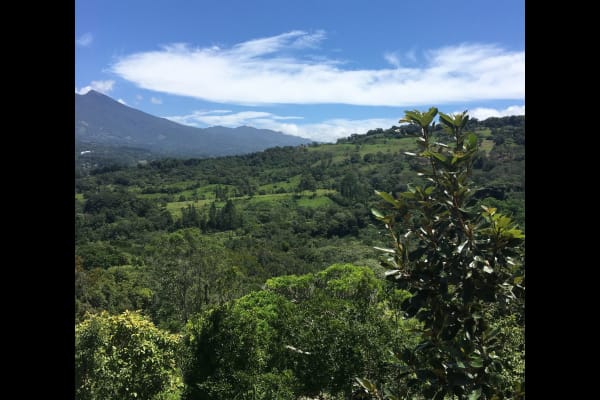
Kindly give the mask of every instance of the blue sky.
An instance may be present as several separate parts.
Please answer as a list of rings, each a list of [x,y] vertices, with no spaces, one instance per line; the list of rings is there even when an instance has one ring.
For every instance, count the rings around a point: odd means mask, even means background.
[[[75,91],[82,94],[93,88],[131,107],[184,124],[202,127],[217,125],[234,127],[244,125],[272,129],[321,141],[328,141],[376,128],[388,128],[397,123],[407,109],[425,110],[434,105],[447,114],[467,110],[475,118],[524,114],[524,0],[411,0],[343,0],[187,0],[75,0]]]

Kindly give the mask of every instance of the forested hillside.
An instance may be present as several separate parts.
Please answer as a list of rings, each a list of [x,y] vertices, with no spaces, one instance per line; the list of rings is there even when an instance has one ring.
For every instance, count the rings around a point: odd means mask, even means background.
[[[294,399],[301,395],[334,398],[365,398],[368,384],[395,381],[391,394],[407,390],[404,383],[394,379],[404,367],[390,358],[390,353],[419,340],[412,330],[424,321],[403,316],[398,307],[411,293],[385,280],[385,253],[377,249],[390,247],[385,225],[370,210],[384,208],[386,202],[376,191],[395,195],[429,183],[422,170],[429,165],[413,154],[421,153],[418,124],[409,124],[353,135],[336,143],[274,148],[246,155],[205,159],[160,159],[130,167],[117,165],[77,170],[75,187],[75,311],[80,349],[86,348],[80,339],[108,335],[112,326],[152,326],[165,349],[178,340],[185,350],[167,350],[173,354],[149,398],[222,399],[241,398]],[[524,230],[525,129],[523,116],[469,120],[463,128],[477,135],[469,169],[475,190],[468,206],[487,205],[510,217]],[[522,311],[505,313],[497,321],[502,344],[512,355],[513,371],[505,370],[500,383],[508,398],[519,391],[511,386],[522,373],[522,334]],[[78,381],[80,399],[102,391],[89,380],[92,367]],[[432,127],[431,140],[446,142],[453,139],[439,124]],[[126,321],[114,319],[126,310],[139,312]],[[92,313],[99,322],[90,323]]]

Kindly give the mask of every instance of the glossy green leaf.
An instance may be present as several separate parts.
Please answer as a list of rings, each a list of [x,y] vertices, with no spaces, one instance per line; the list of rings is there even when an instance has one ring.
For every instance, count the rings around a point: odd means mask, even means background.
[[[492,207],[488,207],[484,205],[481,205],[485,212],[491,215],[494,215],[496,213],[497,209],[497,208]]]
[[[451,128],[455,127],[455,125],[453,119],[448,115],[444,113],[440,113],[439,118],[440,116],[440,121],[446,125]]]
[[[471,149],[476,148],[478,140],[477,136],[475,134],[471,133],[466,138],[467,149]]]
[[[397,205],[398,203],[398,202],[393,196],[386,192],[376,190],[375,193],[389,203],[393,205]]]
[[[421,119],[422,114],[418,110],[415,110],[411,111],[405,111],[405,117],[399,120],[400,123],[406,122],[409,123],[415,123],[419,124]]]
[[[438,112],[438,108],[432,107],[423,115],[421,122],[422,126],[426,126],[432,123],[433,119],[434,119]]]
[[[396,252],[393,249],[385,248],[374,246],[373,248],[378,250],[381,251],[394,254]]]
[[[457,253],[460,254],[465,246],[468,242],[468,240],[465,240],[464,242],[457,247]]]
[[[448,162],[447,161],[447,157],[439,153],[435,152],[429,152],[430,156],[431,155],[438,160],[444,163]]]
[[[483,367],[483,360],[478,356],[470,356],[471,360],[469,364],[474,368],[479,368]]]
[[[372,214],[376,217],[380,219],[384,219],[386,217],[382,213],[375,209],[371,209]]]
[[[525,236],[522,231],[516,228],[514,228],[507,231],[507,234],[513,238],[520,239],[524,238]]]
[[[365,378],[360,378],[356,377],[355,380],[369,393],[376,393],[377,391],[376,386],[371,382]]]
[[[469,394],[468,399],[469,400],[476,400],[480,398],[482,392],[481,388],[479,388],[474,390]]]

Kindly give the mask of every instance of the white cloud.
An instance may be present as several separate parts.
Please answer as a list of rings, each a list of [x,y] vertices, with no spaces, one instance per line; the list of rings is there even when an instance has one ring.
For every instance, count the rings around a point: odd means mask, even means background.
[[[390,119],[366,119],[362,120],[332,119],[317,123],[294,123],[293,120],[300,120],[304,118],[297,116],[282,116],[267,112],[257,111],[244,111],[235,113],[225,110],[214,110],[210,111],[196,111],[189,115],[164,117],[176,122],[197,127],[216,126],[236,127],[246,125],[263,129],[269,129],[282,132],[286,134],[308,138],[316,141],[333,142],[340,138],[346,137],[354,133],[364,134],[371,129],[382,128],[386,129],[395,124],[398,125],[398,118]]]
[[[151,97],[150,102],[153,104],[162,104],[162,100],[158,98],[154,97]]]
[[[469,117],[475,118],[481,121],[486,119],[490,117],[501,117],[517,115],[525,115],[525,106],[512,105],[504,109],[499,110],[490,108],[476,108],[472,110],[468,110]]]
[[[89,85],[82,88],[78,90],[74,90],[79,94],[87,94],[90,90],[94,90],[101,93],[108,94],[113,88],[115,81],[113,80],[108,80],[104,81],[92,81]]]
[[[388,119],[383,119],[365,119],[361,120],[339,119],[332,119],[317,123],[300,125],[292,124],[280,124],[280,131],[286,133],[311,139],[317,141],[334,142],[338,139],[347,137],[354,133],[363,134],[370,130],[380,128],[387,129],[394,125],[399,125],[398,118]]]
[[[76,44],[83,47],[86,47],[92,44],[94,38],[92,34],[88,32],[88,33],[83,34],[83,35],[76,39]]]
[[[211,47],[203,48],[192,48],[184,44],[166,46],[159,50],[137,53],[123,57],[111,67],[112,72],[144,89],[196,98],[216,102],[254,105],[283,103],[296,104],[336,103],[343,104],[400,106],[439,105],[454,102],[470,102],[479,100],[524,99],[524,51],[507,51],[489,44],[463,44],[426,51],[421,58],[410,52],[405,55],[406,60],[423,59],[422,66],[400,67],[398,57],[390,52],[383,57],[398,67],[375,69],[350,69],[344,67],[344,63],[314,54],[303,56],[300,50],[309,47],[313,48],[325,38],[325,32],[309,33],[301,31],[292,31],[280,35],[243,42],[228,48]]]
[[[120,97],[117,101],[122,104],[125,105],[127,105],[127,103],[121,98]]]
[[[337,118],[315,123],[302,123],[303,117],[297,116],[282,116],[262,111],[249,111],[233,112],[229,110],[199,110],[187,115],[177,116],[167,116],[166,118],[178,123],[198,127],[216,126],[235,127],[246,125],[263,129],[268,129],[323,142],[334,142],[338,139],[347,137],[354,133],[363,134],[370,130],[379,128],[387,129],[393,126],[399,126],[400,115],[396,118],[349,119]],[[500,110],[485,108],[477,108],[468,112],[469,116],[482,120],[492,116],[524,115],[525,106],[511,106]]]

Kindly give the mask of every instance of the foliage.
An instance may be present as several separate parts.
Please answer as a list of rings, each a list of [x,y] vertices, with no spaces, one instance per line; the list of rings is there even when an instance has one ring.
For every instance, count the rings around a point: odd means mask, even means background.
[[[289,277],[290,293],[269,287],[293,303],[296,311],[289,324],[299,327],[290,346],[319,349],[312,362],[323,367],[311,376],[312,368],[306,357],[297,359],[297,365],[264,372],[254,386],[264,391],[278,379],[293,392],[338,391],[338,397],[352,389],[351,373],[374,381],[378,388],[386,381],[395,394],[406,388],[406,380],[394,377],[400,372],[385,355],[387,347],[398,354],[420,336],[408,329],[414,321],[402,319],[400,306],[407,292],[368,286],[360,296],[349,297],[335,284],[327,289],[328,277],[317,278],[318,272],[337,262],[368,266],[381,278],[385,269],[379,265],[379,253],[373,246],[382,246],[381,226],[369,211],[381,201],[374,188],[398,198],[395,193],[409,192],[410,185],[426,188],[427,177],[416,175],[428,164],[426,159],[405,154],[423,152],[412,136],[422,131],[419,125],[407,124],[353,135],[334,144],[276,148],[242,156],[201,159],[151,159],[132,168],[113,166],[75,174],[75,318],[80,323],[88,312],[97,313],[106,310],[112,314],[135,309],[148,316],[156,326],[174,332],[213,309],[260,289],[269,278],[295,275],[303,284]],[[509,216],[524,227],[524,117],[483,120],[468,119],[463,129],[473,129],[482,145],[474,157],[471,176],[476,186],[468,207],[483,204]],[[518,345],[520,312],[517,306],[512,315],[498,309],[485,320],[505,321],[502,354],[513,354]],[[430,131],[431,143],[444,139],[442,126],[436,125]],[[517,380],[516,367],[500,372],[503,381]],[[346,271],[341,279],[351,294],[354,287],[346,283],[354,273]],[[287,349],[288,358],[307,356]],[[376,292],[377,301],[360,302]],[[408,248],[412,252],[419,246],[412,240]],[[372,279],[361,272],[366,283]]]
[[[90,270],[84,270],[81,265],[81,258],[77,257],[75,273],[75,295],[76,321],[80,323],[88,312],[95,313],[105,310],[112,314],[120,313],[126,310],[149,309],[152,301],[153,292],[149,287],[148,277],[144,268],[130,265],[109,267],[108,269],[95,268]]]
[[[505,366],[500,372],[500,377],[498,381],[499,388],[507,398],[524,398],[525,394],[525,330],[523,316],[517,313],[504,316],[491,312],[489,318],[491,327],[497,331],[498,349],[496,353],[502,356],[502,359]]]
[[[115,246],[105,241],[96,241],[83,244],[77,247],[75,254],[81,258],[83,268],[89,270],[95,268],[107,268],[111,266],[122,265],[128,264],[128,259],[126,255]]]
[[[406,205],[407,222],[400,221],[398,212],[392,222],[408,252],[407,268],[425,265],[424,258],[434,260],[461,265],[480,254],[468,253],[487,247],[477,241],[490,235],[483,230],[503,220],[489,221],[474,211],[479,204],[487,205],[492,220],[502,212],[524,227],[524,117],[481,120],[466,119],[462,130],[473,129],[481,144],[475,154],[453,164],[453,151],[434,144],[444,139],[444,122],[429,129],[430,154],[417,157],[405,153],[422,154],[424,148],[410,135],[422,135],[421,125],[413,123],[353,135],[334,144],[276,148],[242,156],[205,159],[162,159],[138,164],[135,168],[113,166],[76,174],[75,187],[75,310],[77,323],[84,320],[87,312],[116,314],[136,308],[162,329],[177,333],[185,326],[220,352],[240,352],[255,361],[267,353],[268,362],[248,371],[228,368],[237,361],[233,354],[211,366],[211,373],[203,371],[202,383],[214,398],[248,397],[287,398],[294,396],[346,397],[360,384],[352,378],[357,375],[383,395],[383,383],[391,395],[423,392],[419,386],[407,388],[416,367],[402,359],[403,350],[415,349],[423,323],[405,317],[401,304],[413,304],[407,298],[421,289],[412,287],[410,293],[380,279],[384,274],[375,245],[381,247],[381,227],[369,212],[386,194]],[[449,231],[444,252],[463,244],[460,229],[442,225],[458,215],[451,205],[437,204],[446,195],[420,172],[435,163],[438,172],[448,170],[438,156],[450,161],[451,175],[470,163],[473,188],[467,180],[460,184],[470,189],[464,199],[465,221],[478,225],[475,246],[465,245],[459,254],[427,256],[431,251],[417,235],[430,237],[416,228],[427,222],[441,235]],[[482,319],[498,330],[495,352],[509,365],[500,371],[497,389],[509,394],[522,379],[523,353],[522,307],[515,301],[510,304],[481,301]],[[242,343],[220,331],[222,325],[249,339],[257,325],[272,333],[245,350]],[[282,297],[263,295],[242,301],[243,296],[263,288]],[[427,348],[417,354],[417,361],[430,362]],[[427,206],[433,217],[416,212],[419,206]],[[479,283],[481,272],[476,268],[470,281]],[[269,306],[282,307],[281,314],[270,315]],[[402,228],[414,230],[405,241]],[[449,284],[450,297],[461,291]],[[202,360],[199,352],[190,352],[191,359]],[[273,344],[275,339],[299,351]],[[511,258],[520,269],[520,255]],[[475,286],[477,297],[485,287]]]
[[[77,399],[160,399],[172,392],[178,391],[178,378],[176,364],[176,354],[178,343],[178,336],[169,334],[158,329],[146,318],[137,313],[128,311],[118,315],[110,315],[106,312],[89,316],[75,328],[75,378]]]
[[[263,291],[255,292],[196,317],[188,323],[184,340],[188,357],[184,366],[185,398],[204,399],[246,398],[269,399],[273,398],[294,399],[299,396],[336,395],[350,396],[354,387],[353,376],[364,374],[372,379],[381,380],[391,371],[386,343],[396,344],[410,339],[404,320],[399,326],[397,321],[381,311],[387,307],[385,301],[387,283],[374,275],[372,269],[346,264],[336,264],[316,274],[277,277],[268,280]]]
[[[246,278],[243,269],[229,263],[224,248],[215,241],[201,235],[199,229],[189,228],[158,237],[146,246],[147,260],[150,279],[150,287],[155,294],[149,312],[162,328],[177,331],[186,323],[191,316],[214,304],[218,304],[239,296]]]
[[[266,288],[284,295],[296,305],[295,320],[295,327],[289,340],[294,347],[302,350],[289,354],[294,364],[293,370],[298,378],[300,393],[309,396],[315,396],[321,392],[349,395],[352,390],[353,376],[362,372],[374,378],[381,378],[386,371],[385,362],[387,356],[384,344],[394,334],[393,322],[381,316],[379,306],[383,296],[383,281],[375,277],[372,269],[346,264],[335,264],[316,274],[297,277],[277,277],[267,281]]]
[[[289,387],[293,387],[293,378],[285,369],[285,343],[283,339],[290,327],[287,324],[293,314],[293,304],[287,301],[283,297],[271,292],[262,291],[252,293],[235,301],[209,311],[203,316],[189,322],[184,339],[187,357],[184,366],[184,378],[185,388],[182,399],[226,399],[241,398],[246,399],[293,398],[284,396]]]
[[[524,269],[522,263],[522,232],[516,228],[510,218],[497,212],[495,208],[482,206],[479,210],[472,198],[474,193],[470,180],[473,160],[477,151],[477,136],[463,131],[469,119],[465,111],[456,115],[438,114],[446,133],[453,143],[449,145],[434,140],[434,117],[439,113],[435,107],[426,112],[408,111],[402,120],[418,127],[420,131],[418,139],[419,153],[410,155],[417,159],[426,185],[410,185],[407,191],[393,195],[385,192],[376,192],[390,206],[387,214],[373,210],[376,217],[385,224],[392,238],[393,248],[385,251],[390,255],[388,262],[392,268],[386,276],[411,293],[411,297],[402,303],[402,309],[408,317],[414,317],[422,323],[422,338],[418,345],[400,353],[402,374],[407,386],[405,392],[390,394],[389,398],[417,393],[427,398],[442,399],[446,396],[475,399],[511,397],[504,392],[503,372],[515,367],[502,352],[502,343],[488,311],[493,306],[501,317],[523,312],[520,303],[524,290]],[[374,387],[366,380],[364,387]]]
[[[339,261],[329,249],[335,246],[339,252],[349,252],[350,242],[371,243],[380,240],[372,216],[367,212],[377,201],[373,189],[389,192],[406,191],[407,182],[418,184],[425,183],[417,174],[418,162],[403,153],[417,151],[417,146],[408,134],[419,129],[411,124],[385,129],[372,130],[363,135],[354,135],[343,143],[293,148],[275,148],[243,156],[184,160],[170,159],[156,160],[135,168],[123,168],[75,177],[76,207],[75,226],[76,251],[87,270],[128,264],[142,265],[147,257],[146,245],[167,233],[186,228],[199,228],[205,236],[219,236],[224,231],[233,242],[245,243],[229,256],[253,261],[248,265],[254,286],[273,276],[317,271],[335,262],[362,262],[363,256]],[[523,145],[517,144],[524,136],[523,125],[517,117],[515,125],[507,125],[507,119],[501,119],[488,128],[483,120],[475,125],[477,135],[490,141],[490,153],[481,155],[481,169],[474,165],[473,178],[481,188],[474,197],[478,199],[493,197],[497,200],[492,206],[512,214],[517,222],[523,225]],[[502,146],[496,146],[489,133],[506,139]],[[304,178],[306,187],[314,190],[297,192]]]
[[[220,230],[230,230],[240,228],[243,223],[242,217],[231,199],[228,199],[225,204],[224,207],[217,211],[215,203],[213,202],[210,209],[208,219],[206,224],[208,228]]]

